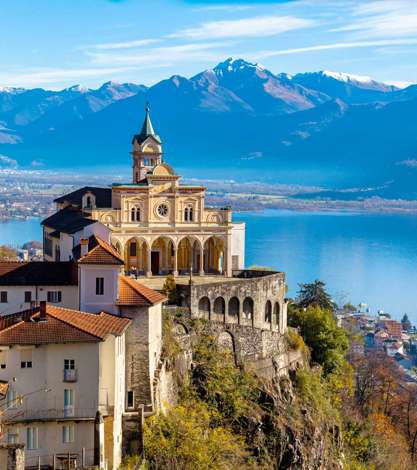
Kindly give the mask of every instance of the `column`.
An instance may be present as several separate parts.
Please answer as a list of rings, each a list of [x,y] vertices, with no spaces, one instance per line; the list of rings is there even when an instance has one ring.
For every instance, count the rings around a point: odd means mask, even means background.
[[[136,240],[136,277],[138,277],[139,266],[140,248],[140,244],[139,240]]]
[[[177,251],[178,253],[177,247],[174,246],[173,250],[174,252],[174,259],[173,274],[174,276],[178,276],[178,262]]]
[[[147,277],[151,277],[152,276],[151,261],[151,249],[147,246],[146,245],[147,254],[147,258],[146,275]]]
[[[202,245],[200,247],[200,251],[199,268],[199,275],[202,276],[204,275],[204,249]]]

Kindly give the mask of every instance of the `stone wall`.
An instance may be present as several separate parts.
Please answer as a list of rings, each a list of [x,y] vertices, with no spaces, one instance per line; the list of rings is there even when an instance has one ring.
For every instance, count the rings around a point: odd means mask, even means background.
[[[181,306],[188,307],[193,318],[204,318],[222,323],[235,324],[285,333],[287,325],[287,303],[285,299],[286,290],[284,273],[263,271],[239,270],[233,272],[233,278],[201,284],[195,284],[179,287],[179,293],[181,300]]]

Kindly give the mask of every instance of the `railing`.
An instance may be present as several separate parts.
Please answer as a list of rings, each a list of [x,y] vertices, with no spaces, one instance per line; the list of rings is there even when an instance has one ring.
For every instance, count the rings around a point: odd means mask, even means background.
[[[17,409],[6,413],[4,417],[4,421],[9,423],[22,421],[43,420],[77,419],[90,419],[94,420],[97,412],[98,408],[79,408],[72,406],[67,406],[61,409],[38,409],[40,410],[29,409],[21,410]],[[102,405],[99,409],[105,415],[107,410]]]
[[[66,382],[77,382],[77,376],[78,378],[77,369],[64,369],[63,372],[63,381]]]

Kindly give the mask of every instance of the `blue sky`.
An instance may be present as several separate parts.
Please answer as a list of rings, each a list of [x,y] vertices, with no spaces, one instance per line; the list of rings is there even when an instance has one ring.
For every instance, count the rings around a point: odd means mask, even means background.
[[[417,0],[361,1],[345,0],[242,1],[151,0],[1,0],[0,8],[2,28],[0,39],[0,86],[42,87],[58,89],[77,84],[95,88],[107,80],[122,82],[127,81],[149,85],[175,74],[190,76],[230,56],[243,58],[260,63],[274,72],[296,73],[305,71],[328,70],[371,76],[376,79],[392,83],[417,83]]]

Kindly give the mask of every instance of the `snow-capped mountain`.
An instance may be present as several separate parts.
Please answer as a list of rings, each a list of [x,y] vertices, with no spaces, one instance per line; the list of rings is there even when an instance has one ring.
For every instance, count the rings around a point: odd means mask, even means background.
[[[412,171],[396,163],[416,158],[417,152],[417,84],[402,90],[366,77],[343,73],[324,71],[291,75],[284,73],[277,74],[258,64],[239,59],[228,59],[190,78],[175,75],[148,88],[140,85],[108,82],[97,89],[86,89],[77,85],[60,91],[11,89],[0,90],[0,152],[24,166],[35,160],[42,160],[49,168],[128,163],[130,138],[141,124],[145,101],[150,100],[154,124],[163,139],[169,160],[176,166],[191,168],[224,168],[228,172],[257,171],[264,162],[268,165],[268,178],[282,171],[302,170],[304,175],[313,174],[324,178],[337,175],[346,179],[367,177],[390,178],[400,171]],[[260,158],[252,159],[244,157],[255,152]]]

